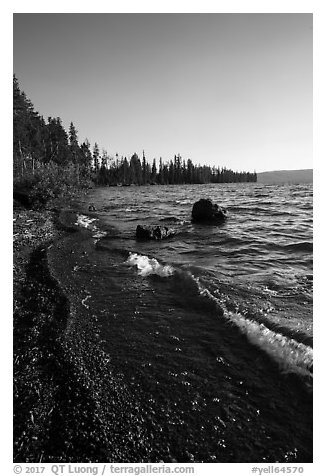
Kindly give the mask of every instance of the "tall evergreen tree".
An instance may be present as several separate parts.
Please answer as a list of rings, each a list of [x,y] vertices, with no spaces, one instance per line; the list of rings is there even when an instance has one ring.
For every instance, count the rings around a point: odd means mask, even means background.
[[[131,177],[130,166],[126,157],[123,159],[122,170],[123,168],[122,177],[122,181],[123,185],[130,185],[131,181]]]
[[[90,144],[87,137],[80,147],[81,157],[82,172],[85,177],[89,177],[92,165],[92,154]]]
[[[76,164],[79,161],[80,157],[80,150],[78,142],[78,134],[73,122],[70,123],[69,132],[69,143],[71,158],[72,162]]]
[[[142,183],[142,167],[141,162],[137,154],[135,153],[131,156],[130,165],[132,173],[132,183],[139,185],[143,184]]]
[[[93,166],[95,173],[98,173],[100,167],[99,160],[100,153],[98,144],[95,142],[93,149]]]
[[[62,125],[60,117],[54,118],[49,117],[47,127],[49,132],[48,139],[49,141],[48,146],[49,160],[52,160],[63,167],[69,163],[70,153],[69,145],[68,140],[68,136]]]
[[[14,172],[18,174],[23,174],[27,167],[34,170],[35,161],[39,162],[46,159],[46,150],[45,146],[46,130],[44,119],[35,111],[32,103],[20,89],[17,78],[14,75],[13,80],[13,146]]]
[[[163,173],[163,162],[162,157],[160,157],[159,164],[159,169],[158,182],[161,186],[162,185],[164,184]]]
[[[156,160],[154,157],[151,170],[151,180],[150,178],[151,183],[156,183],[157,179],[157,171],[156,164]]]

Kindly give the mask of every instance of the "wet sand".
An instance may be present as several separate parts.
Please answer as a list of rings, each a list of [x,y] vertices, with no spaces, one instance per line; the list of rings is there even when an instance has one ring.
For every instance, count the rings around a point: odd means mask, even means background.
[[[113,375],[108,356],[99,348],[95,320],[91,320],[83,301],[82,290],[74,289],[73,282],[69,287],[59,276],[66,276],[65,270],[73,266],[73,253],[63,243],[74,231],[75,213],[70,211],[55,213],[48,212],[16,211],[14,217],[15,250],[14,309],[14,462],[124,462],[151,461],[151,447],[143,430],[140,407],[121,380]],[[76,248],[76,236],[73,244]],[[78,237],[83,241],[83,234]]]

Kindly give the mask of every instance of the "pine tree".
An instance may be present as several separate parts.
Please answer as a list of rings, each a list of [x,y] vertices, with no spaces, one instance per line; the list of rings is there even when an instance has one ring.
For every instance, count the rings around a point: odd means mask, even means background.
[[[154,157],[151,171],[151,180],[150,180],[152,184],[155,183],[156,183],[157,178],[157,174],[156,161]]]
[[[72,162],[76,164],[79,160],[80,156],[80,150],[78,142],[78,138],[77,131],[73,123],[73,122],[70,123],[69,132],[69,145],[71,157]]]
[[[169,164],[168,179],[168,183],[170,184],[174,184],[175,182],[175,167],[173,161],[171,160]]]
[[[108,166],[108,159],[109,159],[107,151],[104,149],[102,149],[101,162],[101,167],[106,169]]]
[[[93,149],[93,167],[96,174],[98,173],[99,169],[99,154],[100,156],[99,148],[98,144],[95,142]]]
[[[142,184],[146,184],[147,182],[147,171],[145,153],[143,149],[142,162]]]
[[[123,160],[122,168],[123,170],[122,177],[122,181],[123,185],[130,185],[131,181],[130,166],[126,157]]]
[[[90,144],[87,138],[83,143],[82,143],[80,147],[81,157],[82,173],[84,177],[89,177],[92,165],[92,154]]]
[[[143,184],[142,183],[142,167],[141,162],[137,154],[135,152],[131,157],[130,161],[130,165],[132,172],[132,183],[139,185]]]
[[[22,176],[28,167],[34,172],[34,166],[36,161],[46,160],[46,150],[45,146],[46,130],[46,126],[43,118],[38,113],[34,111],[34,107],[30,100],[26,97],[25,93],[20,90],[17,78],[14,75],[13,80],[13,145],[14,173]]]
[[[161,186],[164,183],[163,178],[163,164],[162,157],[160,157],[159,164],[159,169],[158,182]]]
[[[70,151],[69,147],[68,136],[62,125],[60,117],[54,118],[49,117],[47,127],[49,133],[48,136],[48,144],[47,146],[48,160],[51,160],[55,162],[59,165],[64,166],[69,163],[70,155]]]

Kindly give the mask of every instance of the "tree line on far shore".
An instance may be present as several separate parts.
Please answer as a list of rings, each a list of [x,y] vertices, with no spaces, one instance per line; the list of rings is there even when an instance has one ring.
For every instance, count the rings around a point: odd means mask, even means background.
[[[196,165],[189,159],[187,161],[183,160],[180,154],[176,155],[169,162],[165,162],[160,158],[158,164],[155,158],[150,164],[146,159],[144,151],[141,160],[137,154],[133,154],[130,160],[125,157],[119,157],[117,153],[115,159],[102,154],[101,164],[95,162],[93,180],[100,185],[129,185],[133,184],[138,185],[158,184],[162,185],[173,184],[192,184],[215,183],[246,182],[257,182],[257,177],[256,173],[242,172],[236,172],[225,168]]]
[[[30,187],[36,195],[40,195],[44,202],[74,187],[80,188],[89,186],[92,182],[98,185],[125,185],[212,183],[239,182],[257,182],[257,173],[243,172],[235,172],[227,168],[204,166],[195,164],[189,159],[185,161],[179,154],[167,162],[163,162],[162,158],[148,162],[143,151],[141,160],[136,153],[129,158],[116,155],[110,157],[105,149],[100,152],[97,142],[93,147],[87,139],[79,143],[77,130],[71,121],[68,133],[64,128],[61,119],[50,117],[46,120],[35,111],[32,103],[20,89],[17,77],[13,77],[13,144],[14,186],[19,187]]]

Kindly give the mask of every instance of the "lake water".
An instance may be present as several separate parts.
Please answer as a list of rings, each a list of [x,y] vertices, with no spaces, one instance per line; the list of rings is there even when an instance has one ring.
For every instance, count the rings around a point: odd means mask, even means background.
[[[202,461],[207,462],[312,461],[312,377],[313,365],[312,334],[312,198],[312,184],[274,186],[249,183],[172,186],[110,187],[94,189],[77,204],[78,218],[76,222],[81,232],[73,268],[67,270],[67,277],[83,293],[82,305],[96,326],[99,345],[110,360],[113,371],[138,401],[135,411],[139,416],[139,439],[144,438],[144,446],[139,446],[134,461]],[[228,219],[221,226],[205,226],[191,223],[192,204],[200,198],[210,198],[228,210]],[[165,241],[135,241],[135,231],[138,224],[158,224],[174,228],[177,235]],[[89,203],[95,204],[96,212],[88,212]]]

